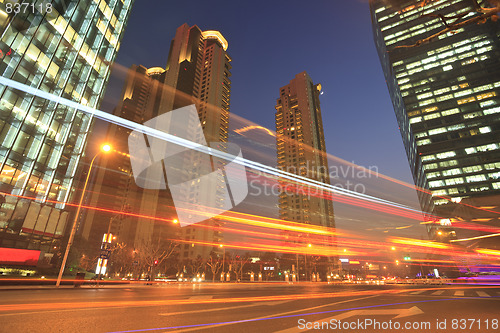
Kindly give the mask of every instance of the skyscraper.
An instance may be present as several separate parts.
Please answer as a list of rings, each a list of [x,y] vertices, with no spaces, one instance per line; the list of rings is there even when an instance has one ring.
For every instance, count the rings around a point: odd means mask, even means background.
[[[114,113],[123,118],[139,123],[143,123],[165,113],[195,103],[207,143],[217,142],[223,148],[228,136],[229,99],[230,95],[230,58],[226,52],[228,43],[218,31],[202,31],[196,26],[190,27],[185,23],[177,29],[175,37],[172,41],[165,70],[159,67],[147,69],[142,66],[132,66],[123,89],[121,101]],[[89,211],[81,228],[81,235],[97,250],[102,236],[110,225],[113,233],[118,235],[119,241],[124,242],[129,246],[140,247],[141,243],[157,239],[161,229],[163,238],[184,240],[179,249],[180,259],[195,259],[199,256],[206,258],[212,251],[219,252],[222,235],[219,229],[221,222],[215,218],[202,222],[203,227],[196,226],[171,229],[176,218],[176,212],[169,189],[154,190],[141,188],[134,183],[127,144],[128,137],[131,131],[116,125],[110,125],[108,132],[108,139],[120,154],[113,154],[103,160],[94,182],[95,186],[90,201],[91,206],[103,206],[114,211],[130,211],[135,216]],[[188,170],[196,164],[196,158],[187,153],[178,158],[185,158],[183,165],[189,166]],[[212,207],[217,207],[219,198],[215,196],[208,198]],[[209,197],[211,192],[201,186],[198,190]],[[157,221],[151,217],[158,217]]]
[[[328,184],[330,184],[329,173],[319,98],[321,91],[321,84],[314,84],[305,71],[296,75],[290,83],[280,89],[280,96],[277,100],[276,111],[276,122],[278,165],[279,169]],[[298,189],[295,194],[292,189],[288,190],[289,186],[283,181],[279,200],[280,218],[284,220],[293,221],[325,227],[334,227],[334,218],[332,201],[322,197],[327,194],[314,189]]]
[[[474,8],[470,0],[444,1],[429,1],[423,6],[416,5],[414,1],[399,0],[393,1],[375,0],[370,2],[375,43],[378,51],[415,183],[419,187],[429,190],[431,195],[421,190],[418,194],[423,211],[429,213],[433,212],[442,217],[458,217],[457,203],[463,200],[469,204],[497,209],[500,198],[500,68],[499,51],[500,23],[489,20],[483,24],[464,25],[418,46],[410,46],[446,28],[441,18],[465,15]],[[440,228],[428,227],[432,238],[439,238],[443,233]],[[489,218],[484,221],[471,221],[490,225],[500,222],[497,218]],[[454,237],[455,231],[448,229],[446,236]],[[480,210],[475,210],[474,216],[482,215]],[[475,204],[474,199],[480,200],[481,204]]]
[[[49,258],[59,248],[58,240],[63,236],[68,220],[67,203],[82,193],[73,189],[80,162],[92,122],[92,117],[63,105],[24,93],[6,86],[0,86],[0,168],[0,191],[4,193],[0,210],[0,247],[40,250]],[[93,108],[99,107],[109,75],[111,64],[115,58],[130,12],[133,0],[74,1],[58,0],[43,2],[19,11],[13,10],[11,2],[1,2],[0,7],[1,50],[0,71],[2,76],[54,95],[63,97]]]
[[[221,148],[228,138],[229,109],[231,85],[230,77],[231,59],[227,52],[228,43],[219,31],[201,31],[196,25],[191,27],[185,23],[177,29],[176,34],[171,44],[166,69],[165,85],[175,89],[165,89],[165,94],[162,98],[161,113],[192,104],[196,105],[207,143],[218,143]],[[212,218],[201,223],[205,227],[195,226],[182,228],[182,239],[186,242],[181,246],[180,253],[181,259],[195,259],[199,256],[207,258],[211,252],[220,252],[219,244],[222,240],[222,233],[220,229],[222,222],[216,218]],[[220,198],[216,195],[208,199],[212,201],[211,207],[217,207]]]
[[[113,147],[113,152],[99,160],[92,182],[93,186],[87,199],[88,206],[102,208],[107,211],[87,210],[80,228],[80,235],[86,241],[87,256],[99,251],[103,235],[109,230],[113,235],[117,237],[116,242],[127,245],[129,249],[138,249],[144,246],[158,241],[158,237],[175,238],[175,233],[172,229],[175,219],[175,210],[168,190],[160,190],[144,189],[136,185],[132,174],[129,151],[127,144],[131,130],[111,123],[108,128],[106,141]],[[140,65],[133,65],[129,70],[123,90],[119,105],[114,109],[114,114],[130,121],[140,123],[158,116],[159,106],[164,89],[165,70],[159,67],[147,68]],[[159,217],[158,221],[150,217]]]

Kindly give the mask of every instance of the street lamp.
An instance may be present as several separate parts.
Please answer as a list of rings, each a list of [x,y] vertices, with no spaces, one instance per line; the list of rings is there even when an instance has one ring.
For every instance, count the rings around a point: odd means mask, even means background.
[[[219,247],[222,248],[223,248],[223,262],[222,273],[224,273],[225,256],[225,248],[222,243],[221,245],[220,243]]]
[[[111,151],[111,146],[108,144],[104,144],[101,148],[95,155],[91,161],[87,175],[77,209],[70,234],[65,252],[61,265],[58,277],[56,283],[56,287],[59,287],[65,267],[71,246],[72,245],[77,228],[77,223],[79,216],[82,204],[85,196],[85,192],[89,181],[92,168],[96,158],[102,152],[106,153]]]

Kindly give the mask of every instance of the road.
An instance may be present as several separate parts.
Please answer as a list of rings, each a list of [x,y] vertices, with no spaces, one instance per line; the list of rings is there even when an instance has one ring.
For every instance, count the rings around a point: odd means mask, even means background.
[[[0,291],[0,332],[163,332],[170,331],[193,332],[279,332],[283,333],[304,332],[309,328],[328,328],[334,332],[500,332],[500,290],[499,286],[457,285],[431,286],[389,285],[330,285],[322,283],[288,284],[202,284],[177,284],[146,286],[140,285],[126,287],[74,288],[23,290],[5,289]]]

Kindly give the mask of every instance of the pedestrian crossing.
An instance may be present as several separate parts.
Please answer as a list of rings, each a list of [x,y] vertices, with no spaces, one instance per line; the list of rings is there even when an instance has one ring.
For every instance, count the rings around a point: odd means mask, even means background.
[[[421,290],[411,291],[408,293],[409,295],[428,296],[456,297],[499,297],[500,291],[492,290],[484,289],[486,290],[477,290],[465,289],[463,290],[449,289],[431,290],[423,289]]]

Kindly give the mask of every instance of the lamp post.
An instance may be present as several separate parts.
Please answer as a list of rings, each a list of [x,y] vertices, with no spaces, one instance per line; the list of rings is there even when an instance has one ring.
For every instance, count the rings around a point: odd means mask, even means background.
[[[220,243],[219,247],[223,248],[223,261],[222,272],[224,275],[224,271],[225,257],[225,248],[222,243],[221,245]]]
[[[72,227],[63,259],[61,265],[58,277],[56,283],[56,287],[59,287],[63,275],[69,252],[75,236],[77,228],[77,224],[82,204],[85,196],[85,192],[89,181],[92,168],[96,158],[102,152],[107,152],[111,151],[111,145],[106,144],[102,146],[100,151],[96,153],[91,162],[87,175],[79,202],[77,210],[73,222]]]

